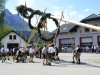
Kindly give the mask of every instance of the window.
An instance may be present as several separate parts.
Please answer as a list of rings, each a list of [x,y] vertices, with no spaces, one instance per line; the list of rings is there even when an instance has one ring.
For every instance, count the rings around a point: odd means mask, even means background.
[[[80,37],[80,42],[81,46],[85,47],[86,46],[92,46],[93,42],[93,40],[92,36],[88,37]]]
[[[13,35],[13,39],[16,40],[16,35]]]
[[[72,47],[73,43],[74,45],[75,39],[73,38],[67,38],[65,39],[60,39],[60,44],[64,47]]]
[[[12,40],[12,35],[9,35],[9,39]]]
[[[91,30],[89,28],[85,28],[85,32],[89,32]]]

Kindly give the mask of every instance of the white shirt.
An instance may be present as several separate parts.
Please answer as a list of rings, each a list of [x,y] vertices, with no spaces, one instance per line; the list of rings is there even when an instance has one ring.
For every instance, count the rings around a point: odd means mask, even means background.
[[[23,52],[23,48],[18,49],[22,52]]]
[[[29,51],[28,47],[27,49],[26,47],[26,51]]]
[[[5,51],[4,47],[2,47],[1,50],[2,53],[4,49],[4,53]]]
[[[43,47],[42,52],[42,54],[46,53],[46,47]]]
[[[77,51],[79,48],[80,47],[76,47],[75,50]]]
[[[14,51],[12,52],[15,52],[15,48],[11,49]]]
[[[29,53],[34,53],[35,49],[33,48],[29,48]]]
[[[6,48],[6,52],[9,52],[9,48]]]
[[[52,53],[56,51],[55,48],[51,47],[48,48],[48,53]]]

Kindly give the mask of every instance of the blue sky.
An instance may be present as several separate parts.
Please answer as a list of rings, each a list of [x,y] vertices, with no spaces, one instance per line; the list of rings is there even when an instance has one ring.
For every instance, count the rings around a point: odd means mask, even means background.
[[[18,13],[16,11],[16,7],[22,4],[25,4],[25,1],[27,2],[27,6],[32,8],[36,10],[40,10],[43,11],[47,8],[46,12],[50,12],[51,13],[56,17],[60,18],[61,17],[61,13],[63,10],[65,19],[71,19],[69,20],[79,21],[93,13],[98,14],[100,14],[100,7],[99,9],[100,4],[100,0],[11,0],[7,0],[6,5],[6,9],[10,9],[8,10],[10,11],[14,14]],[[52,30],[56,27],[54,27],[50,29],[52,29]]]

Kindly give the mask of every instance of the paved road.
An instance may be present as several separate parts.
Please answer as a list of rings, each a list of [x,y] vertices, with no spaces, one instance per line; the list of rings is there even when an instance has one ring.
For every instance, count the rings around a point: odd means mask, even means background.
[[[71,63],[72,61],[72,54],[68,53],[70,54],[65,53],[61,53],[60,55],[59,53],[60,61],[58,61],[52,62],[52,66],[43,66],[42,63],[42,59],[35,58],[34,61],[36,63],[15,63],[11,61],[7,61],[4,63],[3,64],[0,59],[0,75],[100,75],[100,54],[89,54],[85,53],[81,55],[81,60],[82,64],[79,64],[81,65]]]

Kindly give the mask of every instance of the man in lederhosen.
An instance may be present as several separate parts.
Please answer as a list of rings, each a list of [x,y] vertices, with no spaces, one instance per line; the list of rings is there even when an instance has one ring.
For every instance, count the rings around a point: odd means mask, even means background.
[[[76,59],[78,64],[80,64],[80,58],[82,49],[81,46],[78,45],[76,51]]]
[[[82,49],[79,45],[77,47],[73,48],[73,56],[72,59],[73,57],[73,62],[74,64],[76,59],[76,63],[80,64],[80,57]]]
[[[47,65],[47,45],[45,44],[42,50],[43,61],[43,65]]]
[[[20,62],[21,61],[22,53],[22,47],[20,47],[17,52],[16,55],[16,61],[17,59],[16,63]]]
[[[6,50],[6,55],[8,59],[9,60],[10,60],[9,57],[10,52],[9,54],[9,48],[4,49]]]
[[[47,53],[48,65],[52,66],[51,65],[51,61],[54,59],[55,55],[55,51],[54,44],[52,44],[48,49]]]
[[[35,52],[35,48],[31,46],[29,46],[29,54],[30,58],[29,62],[33,62],[34,54]]]
[[[2,46],[1,49],[2,61],[2,63],[4,63],[6,59],[5,55],[6,57],[6,52],[4,46]]]
[[[55,59],[58,60],[59,60],[59,55],[58,57],[59,50],[55,45]]]

